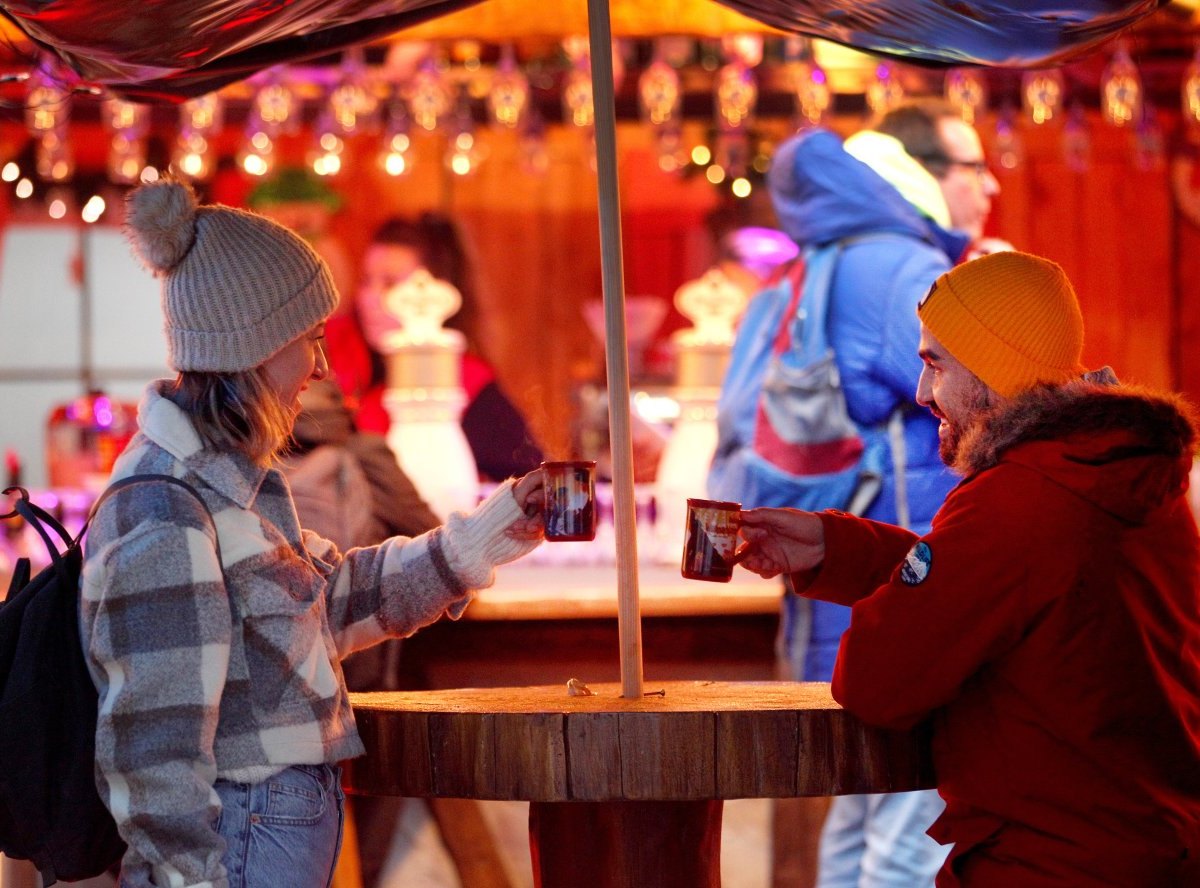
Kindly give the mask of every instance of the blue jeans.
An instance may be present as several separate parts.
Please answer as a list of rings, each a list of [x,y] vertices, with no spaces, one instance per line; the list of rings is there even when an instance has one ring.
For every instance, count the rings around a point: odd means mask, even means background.
[[[818,888],[932,888],[935,876],[949,853],[951,846],[940,846],[924,832],[944,808],[944,803],[934,789],[899,793],[837,796],[833,801],[822,831],[819,852]]]
[[[228,873],[229,888],[327,888],[331,884],[342,838],[344,798],[339,767],[328,765],[294,765],[260,783],[249,784],[218,780],[214,785],[223,805],[217,828],[228,844],[223,861]]]

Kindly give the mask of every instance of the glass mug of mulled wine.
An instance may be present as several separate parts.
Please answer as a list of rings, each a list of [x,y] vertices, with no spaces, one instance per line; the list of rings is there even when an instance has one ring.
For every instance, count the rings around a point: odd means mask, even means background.
[[[595,461],[583,460],[567,461],[548,461],[540,464],[544,474],[544,534],[547,542],[564,541],[589,541],[596,538]]]
[[[737,562],[738,532],[740,528],[740,503],[691,498],[687,500],[686,528],[681,571],[683,578],[715,582],[730,582],[734,567]]]

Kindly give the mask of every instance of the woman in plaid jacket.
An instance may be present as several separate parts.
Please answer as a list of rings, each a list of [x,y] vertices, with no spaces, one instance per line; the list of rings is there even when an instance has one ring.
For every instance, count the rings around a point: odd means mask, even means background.
[[[340,844],[343,805],[337,762],[362,754],[340,665],[341,658],[390,637],[406,636],[444,615],[461,616],[474,590],[491,584],[494,567],[528,553],[541,539],[541,471],[507,482],[470,514],[457,514],[428,534],[340,552],[334,544],[300,527],[286,480],[274,462],[290,435],[303,389],[329,372],[322,345],[325,320],[338,300],[326,265],[300,237],[261,216],[221,206],[198,206],[190,188],[169,180],[141,187],[130,195],[127,228],[137,254],[160,278],[170,363],[179,376],[150,384],[139,407],[139,432],[116,464],[112,479],[146,473],[169,474],[194,487],[207,507],[173,484],[149,481],[128,486],[107,500],[93,520],[87,541],[81,616],[85,652],[101,697],[96,745],[98,785],[128,845],[119,877],[123,886],[328,886]]]

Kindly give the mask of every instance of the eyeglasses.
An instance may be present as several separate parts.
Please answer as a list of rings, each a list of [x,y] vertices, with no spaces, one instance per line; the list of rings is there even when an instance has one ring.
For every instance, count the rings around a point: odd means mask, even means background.
[[[940,165],[948,167],[957,166],[972,170],[978,178],[982,179],[991,173],[988,163],[984,160],[971,161],[954,159],[940,154],[918,156],[917,159],[927,166],[931,165],[935,166]]]
[[[975,174],[981,178],[988,174],[990,170],[986,161],[966,161],[946,158],[943,162],[949,166],[958,166],[972,170]]]

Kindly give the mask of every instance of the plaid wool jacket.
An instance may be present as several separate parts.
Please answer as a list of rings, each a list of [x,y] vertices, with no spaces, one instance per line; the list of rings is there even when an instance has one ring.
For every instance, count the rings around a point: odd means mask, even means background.
[[[111,496],[97,512],[87,535],[82,583],[81,625],[84,650],[101,698],[96,742],[98,785],[130,847],[123,862],[123,885],[223,886],[222,842],[214,828],[219,811],[214,779],[256,783],[292,764],[332,763],[362,754],[340,666],[341,658],[388,637],[405,637],[442,616],[460,617],[475,590],[491,584],[495,566],[522,556],[537,543],[510,539],[502,532],[522,514],[507,482],[469,515],[453,514],[445,525],[416,538],[393,537],[380,545],[339,552],[331,542],[300,528],[286,480],[278,470],[258,467],[239,454],[205,448],[186,415],[152,383],[139,406],[139,432],[116,463],[112,480],[140,473],[170,473],[196,488],[213,515],[222,563],[218,563],[213,524],[189,492],[163,482],[136,483]]]

